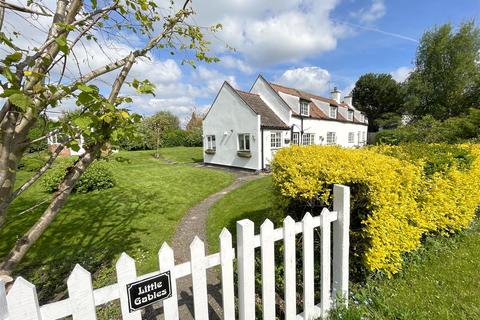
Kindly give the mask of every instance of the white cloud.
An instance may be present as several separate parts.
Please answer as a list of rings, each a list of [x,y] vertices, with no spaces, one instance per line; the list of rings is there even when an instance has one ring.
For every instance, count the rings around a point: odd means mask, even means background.
[[[320,95],[327,94],[329,90],[330,74],[328,71],[319,67],[311,66],[312,67],[307,67],[291,69],[285,71],[276,81],[281,84],[303,90],[311,93]]]
[[[367,8],[363,8],[356,12],[351,15],[356,18],[362,23],[366,24],[370,24],[384,16],[386,12],[386,8],[384,2],[384,0],[372,0],[371,6]]]
[[[393,79],[397,81],[398,82],[404,82],[408,77],[413,70],[413,68],[411,67],[402,66],[391,72],[389,73],[392,75]]]
[[[193,4],[198,14],[194,19],[201,24],[207,25],[218,22],[223,25],[223,30],[218,34],[218,38],[222,39],[229,45],[233,47],[251,62],[257,65],[264,64],[272,64],[289,61],[297,61],[308,56],[317,55],[322,52],[335,49],[338,38],[346,35],[346,27],[333,23],[330,18],[330,14],[338,4],[340,0],[291,0],[277,1],[271,0],[259,1],[255,0],[235,1],[198,1]],[[218,46],[217,50],[222,50],[224,46]]]
[[[209,95],[217,93],[221,87],[224,81],[226,81],[235,88],[238,88],[238,84],[237,84],[235,76],[231,75],[226,75],[216,70],[202,66],[197,68],[197,72],[194,76],[194,78],[197,78],[199,82],[204,84],[206,90],[204,93],[205,95]]]
[[[246,74],[251,74],[255,71],[254,70],[251,66],[244,61],[242,60],[229,55],[226,55],[219,58],[221,59],[220,63],[223,67],[231,69],[236,69]]]

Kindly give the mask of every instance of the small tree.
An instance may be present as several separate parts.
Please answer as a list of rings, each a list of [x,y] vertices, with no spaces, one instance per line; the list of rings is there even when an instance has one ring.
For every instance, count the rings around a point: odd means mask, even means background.
[[[369,131],[377,131],[381,127],[394,127],[400,123],[403,106],[403,102],[402,89],[401,85],[394,80],[390,74],[380,74],[368,73],[360,77],[356,83],[352,93],[354,103],[356,108],[366,113],[369,121]]]
[[[406,105],[410,113],[418,118],[427,115],[431,115],[435,118],[442,120],[455,116],[467,114],[470,108],[477,108],[480,104],[480,30],[473,21],[462,23],[456,32],[451,24],[445,24],[424,33],[417,51],[414,70],[407,81],[407,88],[408,96]]]
[[[155,157],[158,158],[160,157],[159,148],[163,146],[163,141],[162,139],[165,133],[166,132],[176,130],[180,128],[180,122],[177,116],[172,113],[168,111],[160,111],[152,116],[145,119],[144,124],[147,129],[147,136],[148,144],[153,148],[155,148]]]
[[[64,146],[78,148],[75,138],[82,134],[88,142],[84,147],[86,152],[69,168],[43,215],[17,242],[0,266],[0,274],[9,275],[21,259],[54,219],[66,202],[76,183],[93,161],[98,157],[103,146],[130,137],[138,116],[132,115],[123,106],[125,102],[131,102],[131,98],[119,95],[121,88],[127,83],[140,93],[154,93],[155,87],[148,79],[127,81],[127,77],[135,63],[155,49],[166,50],[171,54],[182,51],[187,55],[183,62],[194,65],[196,60],[211,62],[219,60],[208,55],[209,42],[204,39],[203,32],[216,31],[220,26],[202,28],[194,24],[190,19],[194,12],[188,0],[180,4],[172,2],[165,8],[160,8],[155,1],[139,0],[92,1],[72,0],[57,0],[53,9],[38,0],[30,0],[25,7],[0,1],[0,25],[1,29],[5,10],[13,10],[20,14],[49,16],[48,32],[42,44],[32,49],[20,47],[21,30],[15,30],[9,33],[0,32],[0,44],[10,53],[0,60],[0,72],[4,79],[0,84],[4,90],[0,97],[6,98],[0,108],[0,229],[5,225],[7,209],[11,202],[39,179],[50,167]],[[30,144],[29,133],[47,108],[54,108],[67,99],[74,100],[79,111],[69,122],[65,122],[58,130],[70,138],[56,149],[44,166],[19,188],[14,189],[18,165]],[[82,71],[74,50],[88,41],[96,43],[101,51],[103,44],[100,39],[123,36],[126,29],[128,35],[137,34],[142,45],[117,59],[110,57],[108,62],[87,72]],[[100,88],[94,85],[93,81],[106,74],[113,74],[114,81]],[[66,78],[65,71],[69,62],[78,68],[78,72]]]

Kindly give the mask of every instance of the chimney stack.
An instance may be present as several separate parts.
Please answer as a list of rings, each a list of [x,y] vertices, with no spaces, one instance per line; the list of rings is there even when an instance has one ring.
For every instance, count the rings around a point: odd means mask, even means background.
[[[334,89],[331,93],[331,99],[335,100],[338,103],[340,103],[341,97],[341,92],[336,88],[338,87],[334,87]]]
[[[351,107],[353,106],[353,104],[352,95],[350,94],[344,97],[344,103]]]

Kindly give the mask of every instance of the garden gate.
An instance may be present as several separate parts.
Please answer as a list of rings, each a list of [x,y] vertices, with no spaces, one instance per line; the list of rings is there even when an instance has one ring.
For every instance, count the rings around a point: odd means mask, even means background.
[[[323,208],[321,215],[312,217],[308,212],[300,223],[288,217],[284,220],[283,227],[275,229],[271,221],[267,220],[261,225],[259,236],[254,234],[254,224],[249,220],[237,221],[237,249],[232,248],[232,237],[229,231],[225,229],[220,233],[220,252],[206,256],[203,242],[197,237],[191,244],[191,261],[175,266],[173,250],[164,242],[158,254],[159,262],[159,271],[137,277],[135,261],[124,252],[116,263],[117,283],[93,290],[91,274],[77,264],[67,281],[68,295],[67,299],[39,306],[35,286],[21,277],[16,279],[7,295],[4,284],[0,281],[0,320],[45,320],[56,319],[72,316],[74,320],[96,320],[96,307],[118,299],[120,300],[121,313],[124,320],[141,320],[141,311],[130,312],[127,294],[127,284],[151,277],[170,270],[171,281],[171,297],[163,300],[164,320],[179,320],[176,279],[191,275],[194,300],[194,315],[197,320],[208,319],[208,306],[206,269],[220,265],[223,301],[223,311],[224,319],[236,319],[234,284],[234,259],[237,255],[238,277],[238,320],[255,320],[256,299],[255,286],[255,248],[261,247],[261,279],[262,319],[275,319],[275,242],[283,239],[284,249],[284,285],[285,319],[311,319],[324,316],[336,301],[346,303],[348,295],[348,262],[349,244],[350,190],[347,186],[335,185],[333,212]],[[301,232],[303,236],[302,244],[303,254],[303,312],[297,314],[296,237]],[[320,244],[321,280],[319,284],[314,281],[314,228],[320,228]],[[320,304],[314,304],[315,292],[320,292]]]

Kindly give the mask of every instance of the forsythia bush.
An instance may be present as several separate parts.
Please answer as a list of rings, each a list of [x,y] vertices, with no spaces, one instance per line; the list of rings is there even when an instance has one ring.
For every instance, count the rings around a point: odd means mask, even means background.
[[[290,203],[300,202],[310,205],[330,205],[332,184],[344,184],[352,187],[352,222],[359,221],[360,229],[354,241],[364,241],[362,256],[364,265],[370,270],[380,270],[391,276],[402,268],[402,254],[413,251],[420,246],[422,236],[428,233],[451,233],[467,227],[474,217],[476,209],[480,202],[480,147],[466,145],[444,150],[427,152],[431,146],[424,145],[414,148],[403,146],[393,147],[387,146],[359,149],[345,149],[338,147],[312,146],[286,148],[278,151],[272,164],[274,185],[282,197]]]

